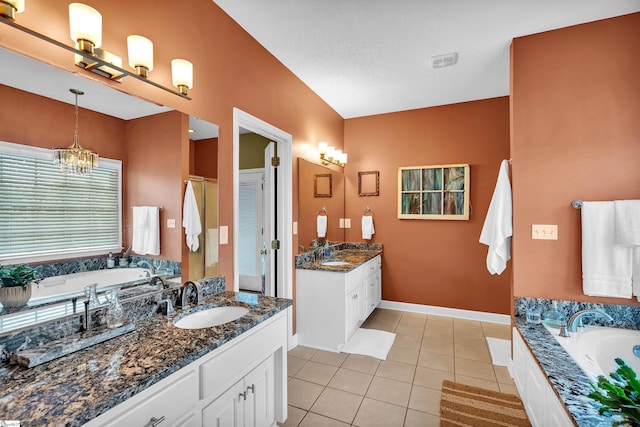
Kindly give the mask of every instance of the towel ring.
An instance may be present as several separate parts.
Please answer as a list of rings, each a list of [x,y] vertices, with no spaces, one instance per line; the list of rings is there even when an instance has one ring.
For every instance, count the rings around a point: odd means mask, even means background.
[[[364,209],[363,214],[365,216],[373,216],[373,212],[371,208],[368,206]]]

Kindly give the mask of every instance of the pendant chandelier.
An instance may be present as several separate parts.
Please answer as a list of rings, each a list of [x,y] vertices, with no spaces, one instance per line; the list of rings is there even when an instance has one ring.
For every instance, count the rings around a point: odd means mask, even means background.
[[[53,163],[60,166],[61,171],[67,174],[78,175],[90,175],[93,169],[98,166],[98,154],[90,150],[82,148],[79,143],[78,116],[78,95],[84,95],[83,91],[76,89],[70,89],[71,92],[75,94],[75,126],[73,144],[66,148],[53,148]]]

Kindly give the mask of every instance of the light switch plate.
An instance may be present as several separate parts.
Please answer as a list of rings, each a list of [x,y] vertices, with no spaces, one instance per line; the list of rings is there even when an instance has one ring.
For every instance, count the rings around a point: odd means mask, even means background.
[[[351,222],[350,218],[345,218],[344,221],[344,228],[348,228],[347,229],[351,228]]]
[[[340,218],[339,221],[339,228],[345,228],[345,220],[344,218]]]
[[[176,227],[176,223],[175,219],[167,219],[167,228],[174,228]]]
[[[219,244],[228,244],[228,226],[220,226],[219,231]]]
[[[292,226],[293,230],[292,231],[293,235],[297,235],[298,233],[298,222],[296,221],[293,222],[293,228]]]
[[[558,226],[556,225],[532,224],[532,239],[537,240],[535,239],[548,240],[558,240]]]

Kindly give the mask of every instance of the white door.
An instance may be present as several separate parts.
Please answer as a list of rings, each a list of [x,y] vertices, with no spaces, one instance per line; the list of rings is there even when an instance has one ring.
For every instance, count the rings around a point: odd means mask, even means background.
[[[261,253],[264,243],[263,231],[264,225],[263,205],[264,201],[264,169],[240,170],[239,195],[240,208],[239,213],[239,271],[240,289],[258,292],[262,292],[262,260]]]
[[[271,242],[277,238],[278,240],[275,220],[276,216],[275,210],[277,206],[276,195],[276,180],[277,168],[272,165],[271,160],[276,154],[276,143],[271,141],[266,148],[264,154],[265,158],[264,201],[264,241],[262,254],[264,270],[264,279],[263,294],[270,296],[275,296],[276,273],[275,262],[277,255],[276,250],[272,249]]]

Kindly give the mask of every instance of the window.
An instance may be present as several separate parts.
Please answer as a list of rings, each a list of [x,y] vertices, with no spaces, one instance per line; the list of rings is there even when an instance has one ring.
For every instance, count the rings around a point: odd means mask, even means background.
[[[54,260],[102,254],[121,250],[121,172],[122,168],[121,161],[101,158],[98,166],[90,176],[65,175],[52,163],[50,150],[10,143],[0,142],[0,260],[12,263]]]

